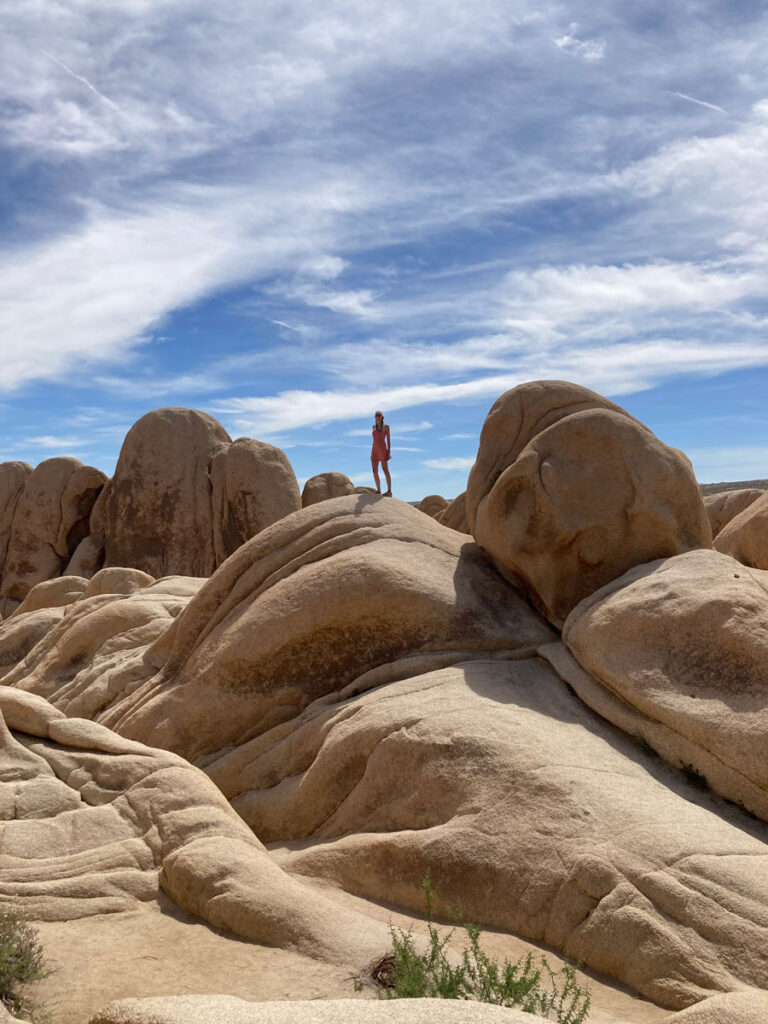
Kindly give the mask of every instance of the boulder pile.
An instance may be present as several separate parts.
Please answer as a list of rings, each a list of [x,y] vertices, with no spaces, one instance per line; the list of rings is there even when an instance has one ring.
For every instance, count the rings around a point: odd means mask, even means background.
[[[502,395],[488,414],[465,495],[443,508],[433,495],[419,507],[355,491],[324,473],[302,499],[282,452],[252,440],[229,441],[215,421],[187,410],[165,410],[130,433],[114,478],[98,496],[107,566],[93,573],[41,576],[42,555],[19,587],[20,512],[35,471],[6,469],[5,521],[11,516],[12,613],[0,626],[0,697],[9,786],[0,861],[0,901],[12,903],[26,894],[42,918],[100,912],[167,895],[217,929],[362,968],[388,945],[388,929],[333,896],[335,890],[420,911],[423,877],[430,876],[442,902],[472,921],[543,943],[628,985],[663,1006],[683,1010],[679,1021],[762,1020],[768,983],[768,674],[768,574],[712,547],[712,526],[688,460],[607,399],[566,382],[534,382]],[[34,528],[57,553],[83,532],[76,497],[94,477],[57,467],[62,516]],[[114,1004],[98,1021],[191,1020],[200,1011],[265,1022],[247,1005],[174,1006]],[[718,532],[719,539],[742,517],[762,514],[759,496]],[[163,474],[162,452],[183,462],[184,438],[192,439],[188,461]],[[174,516],[163,502],[163,479],[174,496]],[[456,524],[463,504],[467,536]]]

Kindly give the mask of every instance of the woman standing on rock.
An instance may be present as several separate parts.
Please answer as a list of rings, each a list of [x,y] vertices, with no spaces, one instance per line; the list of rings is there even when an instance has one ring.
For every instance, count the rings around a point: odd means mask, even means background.
[[[376,493],[381,493],[381,487],[378,468],[381,462],[388,488],[384,496],[392,496],[391,478],[387,463],[391,456],[390,427],[384,423],[383,412],[375,411],[375,423],[372,429],[373,442],[372,446],[371,459],[373,474],[376,486]]]

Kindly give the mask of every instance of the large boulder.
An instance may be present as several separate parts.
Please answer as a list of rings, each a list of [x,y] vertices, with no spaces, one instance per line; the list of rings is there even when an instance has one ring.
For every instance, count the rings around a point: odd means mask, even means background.
[[[306,481],[302,492],[301,501],[302,507],[307,507],[320,502],[354,493],[355,485],[345,474],[338,472],[327,472],[313,476]]]
[[[217,452],[232,442],[229,435],[213,417],[193,409],[166,408],[150,412],[137,421],[126,435],[112,480],[105,510],[105,565],[138,568],[158,578],[167,575],[209,576],[215,567],[209,466]]]
[[[466,534],[470,533],[469,523],[467,513],[467,492],[463,492],[454,499],[441,511],[436,514],[435,518],[443,525],[458,532]]]
[[[717,536],[727,524],[766,492],[759,488],[742,488],[734,490],[719,492],[707,495],[703,499],[712,530],[713,539]]]
[[[719,552],[700,550],[635,568],[580,603],[566,620],[562,640],[590,678],[582,678],[563,662],[553,662],[582,698],[607,719],[644,740],[670,762],[688,771],[717,791],[768,821],[768,572],[748,569]]]
[[[401,501],[354,495],[317,504],[270,526],[240,548],[200,591],[175,623],[169,656],[156,676],[112,704],[99,719],[125,735],[146,737],[193,760],[294,716],[313,700],[363,676],[384,679],[489,651],[526,653],[555,636],[549,627],[496,573],[476,546],[453,534]],[[103,676],[99,684],[116,694]]]
[[[2,577],[10,539],[13,520],[16,508],[23,492],[27,479],[32,472],[32,467],[24,461],[0,462],[0,581]]]
[[[427,496],[415,505],[416,508],[433,518],[438,518],[438,513],[442,513],[447,508],[449,503],[442,495],[433,494]]]
[[[57,457],[41,462],[27,478],[14,517],[0,594],[10,602],[21,602],[32,587],[41,582],[61,575],[76,547],[88,532],[91,510],[107,477],[96,468],[85,466],[75,458]]]
[[[247,438],[239,438],[230,446],[217,453],[211,463],[215,563],[219,565],[247,540],[268,526],[302,507],[300,491],[292,466],[282,450],[270,444]]]
[[[729,555],[745,565],[760,569],[768,569],[768,493],[764,493],[728,522],[715,538],[714,546],[717,550]]]
[[[578,601],[636,565],[696,548],[711,547],[711,531],[699,488],[688,460],[682,453],[663,444],[653,433],[617,406],[589,390],[567,382],[547,381],[524,384],[504,394],[493,406],[482,429],[477,459],[470,473],[467,494],[468,522],[475,538],[501,572],[528,594],[535,605],[559,628]]]

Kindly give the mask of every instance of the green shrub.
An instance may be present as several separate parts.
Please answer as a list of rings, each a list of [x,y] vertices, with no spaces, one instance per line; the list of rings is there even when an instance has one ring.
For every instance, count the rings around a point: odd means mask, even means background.
[[[36,930],[21,917],[12,911],[0,911],[0,1001],[15,1015],[28,1014],[29,1006],[19,994],[19,986],[26,985],[49,976],[51,972],[45,963],[42,948]]]
[[[445,952],[454,930],[441,938],[432,920],[435,893],[428,877],[422,884],[426,899],[426,915],[429,937],[429,949],[423,954],[417,953],[412,932],[392,927],[393,952],[377,964],[371,974],[381,988],[382,998],[440,998],[474,1000],[520,1009],[524,1012],[535,1013],[562,1024],[581,1024],[587,1017],[591,1000],[589,990],[580,986],[575,968],[568,965],[554,972],[543,956],[537,959],[530,952],[512,965],[506,960],[501,964],[489,957],[480,946],[480,929],[470,924],[463,925],[468,941],[458,963],[453,965]]]

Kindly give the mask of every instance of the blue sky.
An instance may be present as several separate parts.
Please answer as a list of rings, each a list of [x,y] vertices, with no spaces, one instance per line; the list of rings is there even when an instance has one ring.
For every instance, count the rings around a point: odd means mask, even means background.
[[[429,0],[230,0],[222,5],[193,0],[0,0],[0,459],[40,460],[68,453],[111,473],[125,432],[148,409],[171,405],[193,406],[216,415],[233,436],[253,436],[285,447],[300,478],[335,469],[368,483],[371,413],[382,407],[392,427],[394,492],[408,499],[463,490],[485,413],[498,394],[524,379],[571,379],[611,397],[692,458],[700,481],[768,478],[768,10],[760,2],[545,2]]]

